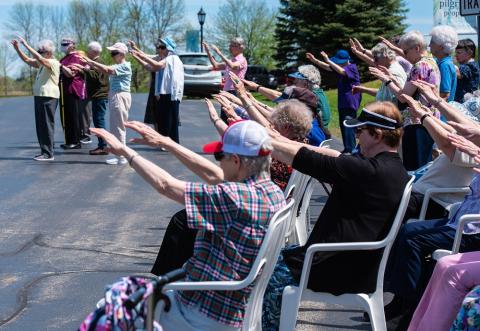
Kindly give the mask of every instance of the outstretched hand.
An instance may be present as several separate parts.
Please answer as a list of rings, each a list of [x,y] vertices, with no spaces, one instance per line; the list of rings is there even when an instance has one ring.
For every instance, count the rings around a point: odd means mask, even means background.
[[[412,116],[419,119],[424,115],[430,113],[429,109],[416,100],[411,97],[411,96],[406,94],[402,94],[402,97],[406,102],[409,106],[409,111]]]
[[[480,126],[477,124],[472,122],[466,123],[459,123],[451,121],[447,123],[452,126],[456,131],[458,134],[464,137],[468,140],[471,141],[476,144],[480,145]]]
[[[169,138],[160,134],[151,127],[141,122],[135,121],[126,121],[125,126],[135,131],[141,135],[141,138],[134,138],[130,139],[131,144],[132,143],[151,146],[154,147],[160,147],[164,148],[169,140]]]
[[[328,54],[326,52],[322,51],[320,54],[326,63],[327,62],[330,60]]]
[[[240,96],[247,96],[247,92],[246,91],[245,86],[241,80],[236,74],[231,71],[230,70],[229,74],[235,88]]]
[[[310,61],[312,62],[316,60],[316,58],[312,53],[308,52],[306,54],[306,58]]]
[[[250,90],[256,90],[259,85],[260,84],[255,83],[255,82],[244,79],[240,79],[243,83],[246,88]]]
[[[478,163],[480,163],[480,148],[472,142],[461,136],[453,133],[449,133],[448,138],[452,144],[454,146],[459,150],[467,154],[473,158]]]
[[[108,145],[107,151],[114,154],[118,156],[125,156],[126,148],[126,146],[121,142],[112,134],[104,129],[96,128],[90,128],[90,132],[103,139]]]
[[[440,97],[437,87],[434,85],[421,80],[417,80],[415,81],[411,81],[412,84],[417,87],[417,88],[422,95],[431,103],[435,103]]]

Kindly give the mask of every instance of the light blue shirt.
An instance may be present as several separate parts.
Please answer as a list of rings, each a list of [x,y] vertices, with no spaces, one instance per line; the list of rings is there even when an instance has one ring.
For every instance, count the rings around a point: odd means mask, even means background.
[[[448,56],[437,62],[440,72],[441,77],[440,88],[440,92],[445,93],[449,93],[448,102],[453,101],[455,97],[456,88],[457,84],[457,77],[454,63],[453,62],[451,56]]]
[[[131,81],[132,73],[131,67],[131,63],[126,61],[125,63],[117,64],[110,66],[115,70],[115,74],[109,76],[110,91],[115,93],[122,92],[130,92]]]

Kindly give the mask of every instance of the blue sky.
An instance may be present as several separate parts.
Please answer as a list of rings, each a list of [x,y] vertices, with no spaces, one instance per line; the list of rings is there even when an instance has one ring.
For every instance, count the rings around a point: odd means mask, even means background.
[[[405,2],[409,12],[407,15],[407,24],[409,24],[409,29],[417,29],[427,35],[433,24],[433,7],[432,0],[406,0]],[[197,19],[196,14],[202,6],[207,14],[206,21],[206,27],[215,15],[219,6],[222,2],[222,0],[185,0],[186,12],[186,18],[193,24],[197,24]],[[5,21],[8,17],[8,12],[15,0],[0,0],[0,22]],[[61,5],[65,4],[68,1],[62,0],[33,0],[34,3]],[[279,7],[279,1],[277,0],[265,0],[271,7]],[[331,2],[335,0],[327,0]]]

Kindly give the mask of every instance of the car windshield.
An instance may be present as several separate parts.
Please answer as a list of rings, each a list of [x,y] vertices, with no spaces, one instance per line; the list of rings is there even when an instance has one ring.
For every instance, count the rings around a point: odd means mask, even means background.
[[[193,65],[210,66],[211,64],[207,56],[201,55],[181,55],[180,58],[184,65]]]

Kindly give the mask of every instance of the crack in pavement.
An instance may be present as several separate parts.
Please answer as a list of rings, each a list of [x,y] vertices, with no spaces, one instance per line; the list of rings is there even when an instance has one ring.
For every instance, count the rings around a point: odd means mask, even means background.
[[[126,273],[130,274],[135,273],[142,273],[142,271],[136,270],[123,270],[107,269],[103,270],[101,269],[97,270],[83,269],[85,270],[72,271],[48,272],[31,280],[17,292],[16,299],[16,306],[13,312],[8,316],[4,318],[0,318],[0,326],[3,326],[17,318],[25,309],[28,303],[28,298],[29,290],[31,289],[41,281],[45,279],[50,277],[68,275],[72,274],[91,273]]]

